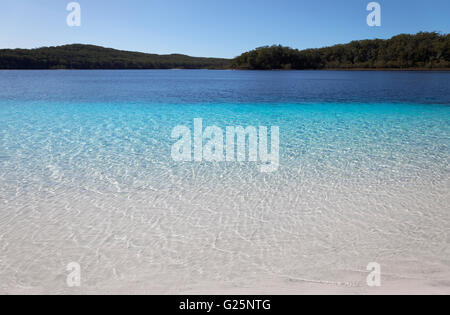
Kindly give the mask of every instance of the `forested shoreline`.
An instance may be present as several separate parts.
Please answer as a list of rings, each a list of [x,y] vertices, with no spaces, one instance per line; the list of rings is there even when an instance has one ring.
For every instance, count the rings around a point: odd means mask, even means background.
[[[387,40],[380,39],[355,41],[350,43],[315,49],[300,50],[278,45],[261,47],[243,54],[233,59],[192,57],[179,54],[161,55],[124,51],[90,45],[77,44],[54,47],[46,47],[34,49],[0,49],[0,69],[140,69],[223,69],[246,70],[363,70],[429,70],[450,69],[450,35],[433,32],[427,33],[422,32],[414,35],[402,34]]]
[[[369,69],[421,69],[425,70],[440,69],[450,69],[450,34],[442,35],[434,32],[432,33],[419,33],[415,35],[402,34],[387,40],[380,39],[356,41],[346,44],[316,49],[299,50],[281,46],[271,46],[261,47],[243,54],[232,61],[231,67],[235,69],[260,70],[278,70],[332,69],[356,69],[360,70]]]
[[[230,62],[228,59],[192,57],[180,54],[164,55],[149,54],[137,52],[124,51],[97,46],[89,45],[76,44],[54,47],[46,47],[28,50],[26,49],[10,49],[0,50],[0,69],[172,69],[176,68],[183,69],[223,69],[229,67]]]

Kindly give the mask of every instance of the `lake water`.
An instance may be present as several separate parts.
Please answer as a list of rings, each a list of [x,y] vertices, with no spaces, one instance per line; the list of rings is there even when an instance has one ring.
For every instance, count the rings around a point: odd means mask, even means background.
[[[318,71],[268,72],[234,71],[184,71],[0,71],[0,293],[294,293],[327,292],[335,293],[414,292],[450,293],[450,72],[348,72]],[[181,124],[193,129],[194,118],[202,118],[204,126],[280,126],[279,168],[274,173],[261,173],[255,162],[175,162],[171,156],[173,128]],[[377,289],[367,287],[367,267],[372,261],[382,265],[383,285]],[[66,285],[67,265],[72,262],[81,265],[81,288],[71,288]]]

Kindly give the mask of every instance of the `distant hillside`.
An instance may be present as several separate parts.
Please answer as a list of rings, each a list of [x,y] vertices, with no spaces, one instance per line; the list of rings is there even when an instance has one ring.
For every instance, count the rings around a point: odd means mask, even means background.
[[[450,35],[432,32],[413,35],[402,34],[387,40],[380,39],[356,41],[346,44],[316,49],[299,50],[281,46],[262,47],[246,53],[232,60],[216,58],[202,58],[176,54],[170,55],[161,55],[124,51],[96,46],[79,44],[54,47],[47,47],[29,50],[23,49],[8,49],[0,50],[0,69],[170,69],[174,68],[185,69],[226,69],[249,70],[272,70],[336,69],[450,69]]]
[[[434,32],[432,33],[419,33],[415,35],[402,34],[387,40],[370,40],[354,41],[348,44],[316,49],[299,50],[280,46],[262,47],[243,54],[232,61],[231,67],[235,69],[266,70],[289,69],[355,69],[359,68],[366,69],[408,69],[412,68],[427,69],[450,69],[450,34],[442,35]]]
[[[0,69],[169,69],[173,68],[194,69],[222,69],[229,66],[229,60],[216,58],[200,58],[183,55],[160,55],[123,51],[95,46],[76,44],[56,47],[47,47],[29,50],[23,49],[10,49],[0,50]]]

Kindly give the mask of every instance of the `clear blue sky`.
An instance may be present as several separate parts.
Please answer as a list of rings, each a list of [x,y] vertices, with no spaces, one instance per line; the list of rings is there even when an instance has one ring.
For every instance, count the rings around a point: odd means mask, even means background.
[[[67,12],[66,7],[71,0],[1,0],[0,9],[0,48],[30,48],[75,43],[93,44],[120,49],[156,53],[183,53],[196,56],[233,57],[243,52],[263,45],[280,44],[302,49],[320,47],[358,39],[375,38],[387,38],[400,33],[415,33],[421,31],[436,31],[450,33],[450,0],[378,0],[382,7],[382,27],[371,28],[366,23],[367,12],[366,5],[373,0],[107,0],[78,0],[82,9],[82,26],[77,28],[69,28],[66,23]]]

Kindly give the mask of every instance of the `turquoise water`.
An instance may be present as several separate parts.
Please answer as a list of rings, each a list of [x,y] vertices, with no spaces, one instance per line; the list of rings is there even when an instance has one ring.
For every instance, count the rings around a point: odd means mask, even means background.
[[[407,279],[421,282],[419,289],[429,284],[447,293],[450,267],[449,231],[450,145],[450,73],[353,72],[94,71],[32,72],[0,72],[0,288],[0,292],[70,292],[65,283],[66,264],[79,261],[83,269],[83,292],[122,292],[133,289],[157,293],[252,288],[272,282],[276,293],[302,282],[364,289],[366,264],[380,262],[394,280]],[[280,161],[278,171],[269,174],[261,173],[256,162],[174,162],[171,156],[172,130],[179,124],[193,129],[194,118],[202,118],[205,126],[280,126]]]

